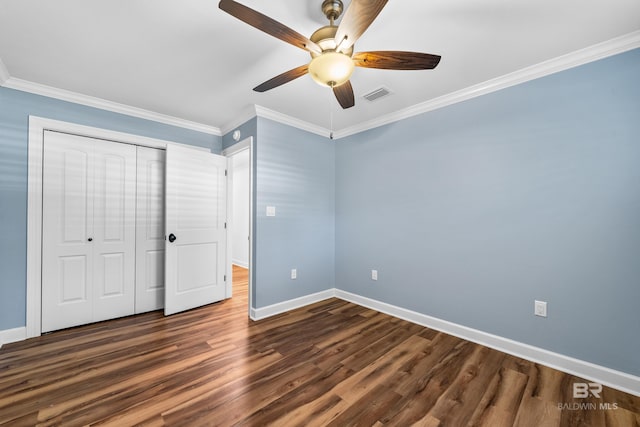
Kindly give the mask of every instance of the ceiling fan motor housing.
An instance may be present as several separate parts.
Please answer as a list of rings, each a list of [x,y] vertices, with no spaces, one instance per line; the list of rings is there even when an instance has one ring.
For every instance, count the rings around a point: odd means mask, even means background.
[[[310,36],[310,40],[317,44],[321,49],[321,53],[310,51],[312,59],[308,67],[308,71],[314,81],[321,85],[334,88],[343,84],[349,80],[354,68],[354,64],[351,58],[353,51],[353,45],[346,49],[340,49],[335,40],[335,36],[339,27],[333,23],[341,14],[343,10],[343,4],[341,0],[324,0],[322,4],[322,11],[330,22],[329,25],[322,27],[317,30]]]
[[[323,52],[328,51],[335,51],[337,46],[334,38],[339,26],[332,25],[328,25],[320,28],[313,33],[310,37],[310,40],[314,42],[320,46]],[[354,46],[352,46],[347,49],[342,50],[339,52],[351,57],[352,55]],[[311,56],[315,57],[320,55],[314,52],[310,52]]]
[[[340,15],[342,14],[343,10],[343,2],[340,0],[324,0],[322,4],[322,11],[325,15],[333,24],[333,20],[337,20]]]

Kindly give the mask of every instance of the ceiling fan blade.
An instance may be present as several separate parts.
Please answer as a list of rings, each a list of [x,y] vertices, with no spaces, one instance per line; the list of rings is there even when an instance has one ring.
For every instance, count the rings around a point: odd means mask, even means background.
[[[333,87],[333,91],[338,101],[344,110],[354,106],[355,104],[354,93],[350,81],[346,81],[346,82],[338,86]]]
[[[388,0],[352,0],[343,17],[340,23],[334,39],[340,51],[344,51],[353,45],[372,23],[387,3]]]
[[[259,92],[264,92],[289,82],[295,79],[308,73],[308,65],[306,64],[285,72],[257,86],[252,90]]]
[[[432,69],[437,66],[442,56],[416,52],[396,51],[372,51],[370,52],[363,52],[355,53],[352,57],[355,65],[360,67],[397,70],[415,70]]]
[[[317,53],[321,53],[321,49],[318,45],[299,33],[267,16],[232,0],[221,0],[219,4],[219,8],[240,20],[270,35],[307,51],[311,51]]]

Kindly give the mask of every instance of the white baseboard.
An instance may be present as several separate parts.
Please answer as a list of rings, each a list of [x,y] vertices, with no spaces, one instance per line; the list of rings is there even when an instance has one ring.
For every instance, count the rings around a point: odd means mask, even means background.
[[[250,316],[252,320],[259,320],[302,307],[337,296],[335,295],[335,289],[331,289],[293,299],[257,309],[251,307]]]
[[[355,294],[336,289],[335,297],[369,308],[436,330],[510,354],[543,365],[635,395],[640,397],[640,377],[618,371],[588,362],[488,333],[436,318]]]
[[[265,307],[250,309],[250,316],[252,320],[259,320],[302,307],[334,297],[365,307],[388,314],[395,317],[458,337],[479,344],[589,380],[611,387],[636,396],[640,396],[640,377],[605,367],[502,337],[416,312],[338,289],[327,290],[278,303]],[[27,338],[25,327],[0,331],[0,345],[23,340]]]
[[[5,330],[0,330],[0,349],[4,343],[5,344],[25,340],[27,337],[26,331],[26,327],[21,327]]]
[[[245,262],[237,260],[232,260],[232,264],[233,264],[240,267],[248,269],[249,268],[248,263],[249,262]]]

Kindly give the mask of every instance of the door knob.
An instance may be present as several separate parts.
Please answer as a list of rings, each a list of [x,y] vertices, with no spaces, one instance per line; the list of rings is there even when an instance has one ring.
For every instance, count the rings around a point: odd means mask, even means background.
[[[93,240],[90,236],[87,240],[90,242]]]
[[[171,233],[168,238],[169,242],[173,242],[177,239],[175,235],[172,233]]]

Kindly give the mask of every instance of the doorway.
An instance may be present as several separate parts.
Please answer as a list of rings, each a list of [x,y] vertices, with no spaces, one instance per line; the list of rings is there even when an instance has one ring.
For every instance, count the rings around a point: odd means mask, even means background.
[[[245,295],[248,291],[248,312],[252,304],[252,272],[253,198],[253,152],[252,148],[253,138],[249,137],[224,150],[222,154],[228,158],[228,209],[229,231],[227,243],[227,252],[230,256],[228,271],[232,274],[231,280],[227,282],[229,287],[227,293],[227,297]]]

